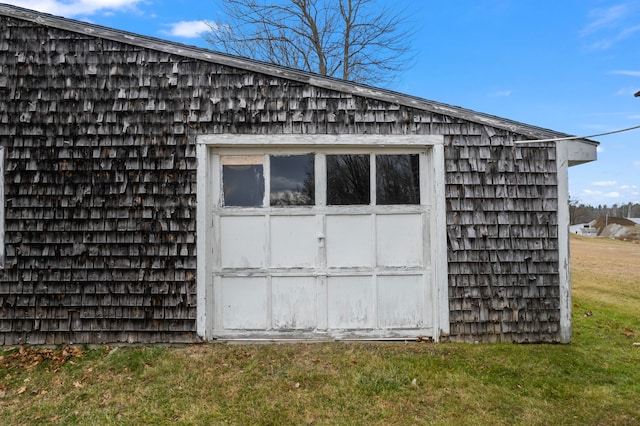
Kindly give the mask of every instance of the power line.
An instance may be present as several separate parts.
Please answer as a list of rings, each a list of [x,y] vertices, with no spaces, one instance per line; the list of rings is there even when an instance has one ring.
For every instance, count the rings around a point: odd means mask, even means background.
[[[546,139],[530,140],[524,140],[514,141],[514,144],[521,144],[543,142],[551,142],[571,140],[582,139],[588,139],[594,137],[603,136],[618,133],[639,129],[640,125],[632,127],[618,130],[586,136],[575,136],[555,138]]]

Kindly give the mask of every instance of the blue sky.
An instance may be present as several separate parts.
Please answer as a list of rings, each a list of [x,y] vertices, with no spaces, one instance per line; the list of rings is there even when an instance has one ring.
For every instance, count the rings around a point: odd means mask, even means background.
[[[632,95],[640,89],[640,0],[460,0],[456,1],[416,0],[379,0],[383,4],[408,8],[416,32],[414,42],[417,61],[414,66],[387,85],[389,89],[575,135],[586,136],[640,125],[640,99]],[[119,29],[202,47],[208,47],[201,34],[209,29],[203,21],[213,22],[216,16],[216,0],[3,0],[7,3]],[[598,161],[570,168],[570,195],[586,204],[609,205],[640,201],[640,129],[633,131],[595,138],[601,142]]]

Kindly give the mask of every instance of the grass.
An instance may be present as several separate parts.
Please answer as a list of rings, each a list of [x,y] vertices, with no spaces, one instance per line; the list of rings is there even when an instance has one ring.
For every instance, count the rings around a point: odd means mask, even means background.
[[[640,425],[640,347],[632,344],[640,341],[640,245],[615,241],[572,237],[573,317],[573,344],[567,345],[380,343],[223,344],[176,347],[128,347],[76,348],[51,350],[8,348],[0,351],[0,424],[350,424],[525,424],[529,425],[566,424]]]

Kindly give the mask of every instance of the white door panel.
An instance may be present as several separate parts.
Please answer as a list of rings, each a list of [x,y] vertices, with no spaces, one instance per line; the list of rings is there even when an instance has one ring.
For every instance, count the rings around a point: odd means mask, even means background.
[[[272,284],[273,328],[279,330],[306,330],[316,328],[317,322],[317,294],[316,281],[315,277],[272,277]]]
[[[318,241],[315,216],[271,216],[270,220],[271,226],[270,234],[271,238],[271,267],[305,267],[307,268],[315,267],[317,263],[317,251]]]
[[[348,215],[328,215],[326,218],[326,255],[328,267],[371,267],[373,263],[373,249],[374,247],[373,220],[371,215]]]
[[[220,220],[220,228],[221,268],[249,268],[264,267],[266,264],[266,235],[265,220],[264,216],[223,216]]]
[[[423,266],[423,249],[422,214],[386,214],[384,215],[377,215],[376,231],[377,249],[376,258],[378,266],[395,266],[402,267]]]
[[[267,281],[266,277],[223,277],[221,281],[222,289],[222,307],[223,327],[226,329],[247,330],[259,330],[268,328],[267,300]]]
[[[345,276],[341,277],[328,277],[328,325],[330,329],[369,329],[374,327],[374,303],[372,280],[372,276]]]
[[[424,322],[422,318],[424,310],[429,308],[425,306],[425,289],[424,276],[420,275],[377,276],[378,302],[378,325],[382,328],[419,328],[423,326]]]

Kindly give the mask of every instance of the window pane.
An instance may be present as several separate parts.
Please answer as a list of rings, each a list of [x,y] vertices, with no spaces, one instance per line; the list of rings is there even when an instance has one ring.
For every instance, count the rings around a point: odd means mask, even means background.
[[[239,206],[246,207],[263,205],[264,189],[263,164],[240,164],[238,165],[223,165],[223,182],[224,206]]]
[[[315,201],[314,196],[315,189],[314,168],[314,154],[307,154],[303,155],[277,156],[270,156],[270,206],[290,206],[313,205]]]
[[[419,169],[419,155],[414,154],[410,155],[376,155],[376,201],[378,205],[399,204],[419,204],[420,200]]]
[[[327,155],[327,205],[358,205],[370,203],[370,159],[369,155]]]

